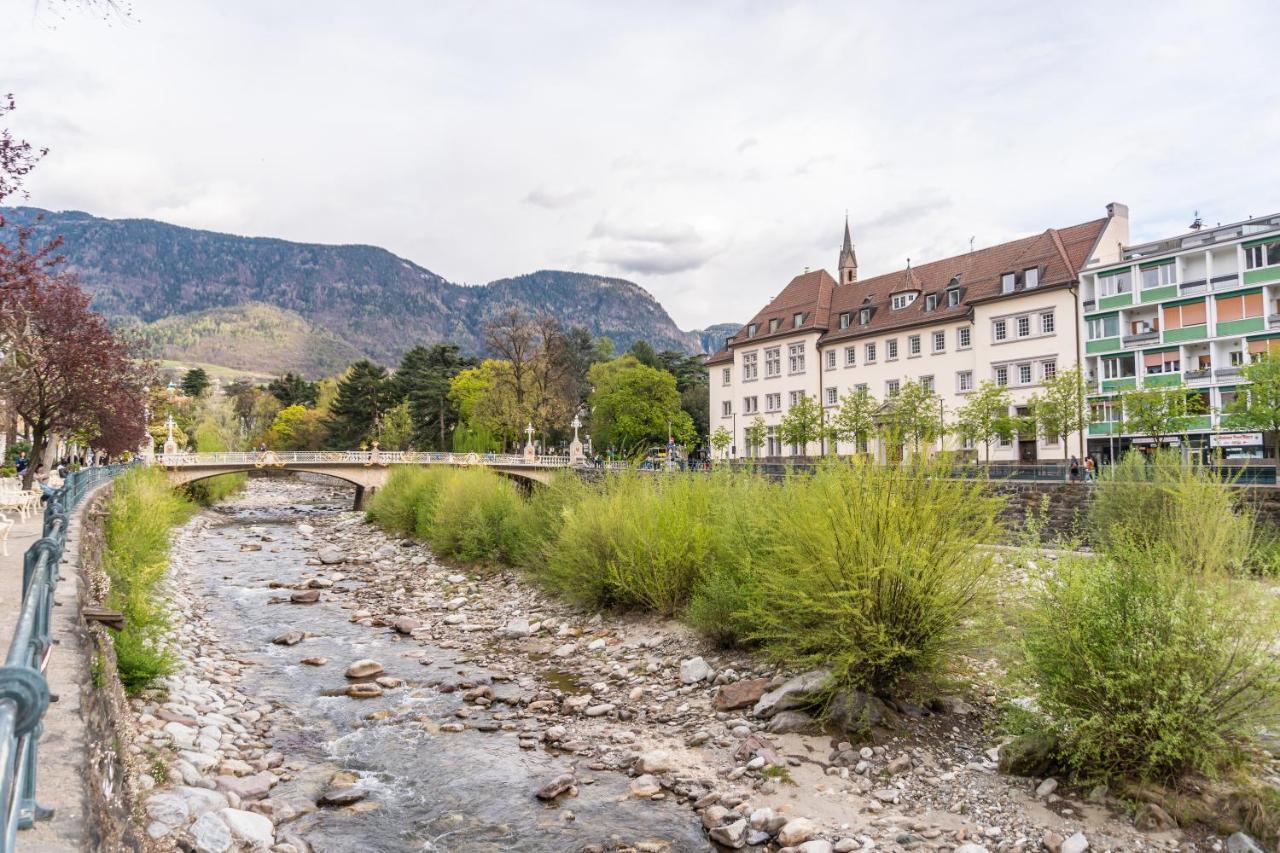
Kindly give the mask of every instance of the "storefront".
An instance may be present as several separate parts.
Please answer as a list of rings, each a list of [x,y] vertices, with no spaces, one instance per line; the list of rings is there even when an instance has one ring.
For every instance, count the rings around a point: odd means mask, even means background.
[[[1212,456],[1227,460],[1264,459],[1264,447],[1263,434],[1259,432],[1234,432],[1232,433],[1215,433],[1210,435],[1209,449]]]

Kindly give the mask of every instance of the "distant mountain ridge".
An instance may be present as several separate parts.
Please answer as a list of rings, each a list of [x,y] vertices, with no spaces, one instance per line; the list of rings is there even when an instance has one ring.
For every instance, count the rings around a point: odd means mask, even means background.
[[[551,313],[567,326],[579,325],[612,339],[620,351],[642,338],[656,348],[692,353],[715,350],[724,339],[709,347],[705,333],[681,331],[654,297],[638,285],[622,279],[564,271],[546,270],[476,286],[457,285],[421,266],[376,246],[299,243],[275,238],[245,237],[182,227],[147,219],[105,219],[78,211],[53,212],[24,206],[7,212],[14,222],[34,223],[42,235],[62,234],[68,266],[94,298],[94,308],[119,321],[144,324],[146,335],[166,357],[223,363],[212,357],[233,359],[241,369],[322,371],[351,354],[364,354],[391,365],[413,344],[452,341],[471,354],[483,350],[482,329],[488,317],[511,307]],[[269,346],[279,336],[281,347]]]

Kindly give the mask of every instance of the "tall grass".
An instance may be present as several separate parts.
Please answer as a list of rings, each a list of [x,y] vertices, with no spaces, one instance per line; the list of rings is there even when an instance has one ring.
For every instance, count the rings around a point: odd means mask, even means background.
[[[160,641],[168,626],[164,605],[156,590],[168,567],[170,529],[191,515],[194,505],[177,494],[170,485],[164,471],[152,468],[135,468],[116,478],[106,505],[104,569],[111,583],[107,604],[125,615],[125,627],[113,636],[120,678],[127,690],[134,693],[172,670],[173,662]]]
[[[441,482],[441,470],[409,466],[396,466],[392,471],[386,484],[376,492],[370,500],[366,513],[367,519],[385,529],[404,535],[413,535],[417,532],[419,511],[424,507],[432,508]],[[431,519],[428,513],[428,526]]]
[[[187,498],[203,506],[210,506],[219,502],[242,488],[247,481],[247,473],[235,473],[215,476],[188,484],[184,488]],[[228,449],[227,443],[213,418],[207,416],[196,428],[194,434],[197,449],[201,452],[220,452]]]
[[[520,528],[512,523],[522,510],[521,498],[511,481],[482,469],[454,469],[441,472],[441,481],[434,502],[430,529],[419,530],[439,555],[468,562],[489,562],[511,564],[516,550],[515,540]]]

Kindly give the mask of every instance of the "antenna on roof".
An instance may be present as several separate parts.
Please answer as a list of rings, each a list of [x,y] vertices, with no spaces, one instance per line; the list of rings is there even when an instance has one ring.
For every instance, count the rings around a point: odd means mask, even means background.
[[[1197,231],[1203,227],[1203,223],[1197,209],[1193,216],[1193,221],[1190,226],[1190,230]]]
[[[969,250],[971,254],[974,250],[974,246],[975,236],[971,236],[969,240]]]
[[[804,268],[804,272],[806,275],[809,271],[809,267],[806,265]]]
[[[910,270],[911,268],[911,260],[908,256],[907,261],[907,269]]]

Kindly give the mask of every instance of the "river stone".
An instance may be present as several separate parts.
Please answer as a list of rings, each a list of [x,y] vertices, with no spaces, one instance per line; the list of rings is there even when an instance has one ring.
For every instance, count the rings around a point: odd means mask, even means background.
[[[413,633],[411,632],[420,627],[422,623],[418,620],[410,617],[401,617],[395,621],[393,627],[396,632],[407,635]]]
[[[769,733],[778,734],[810,732],[816,728],[816,720],[808,714],[801,711],[788,710],[776,714],[770,720],[766,728]]]
[[[241,551],[262,551],[262,546],[258,543],[246,542],[239,545]]]
[[[746,844],[748,828],[746,819],[741,818],[733,822],[711,829],[709,835],[711,840],[731,849],[742,849]]]
[[[1145,803],[1137,809],[1134,820],[1134,824],[1137,829],[1144,832],[1163,832],[1172,830],[1177,828],[1177,823],[1167,812],[1158,805],[1153,803]]]
[[[893,727],[897,722],[897,716],[883,701],[876,697],[861,691],[851,690],[836,694],[827,706],[827,718],[830,724],[848,740],[852,742],[871,738],[874,729]]]
[[[321,563],[327,565],[339,564],[347,561],[344,552],[335,546],[329,545],[320,549],[317,556]]]
[[[315,528],[312,525],[304,523],[298,523],[296,527],[297,532],[304,537],[309,536],[315,532]]]
[[[830,842],[823,839],[813,839],[803,843],[796,848],[796,853],[833,853],[834,848]]]
[[[1020,736],[1000,747],[998,754],[998,765],[1000,772],[1011,775],[1030,777],[1048,777],[1057,767],[1058,763],[1056,759],[1058,744],[1053,735],[1043,732],[1038,732]]]
[[[379,662],[372,659],[360,659],[350,664],[347,668],[344,673],[347,678],[367,678],[384,672],[384,666]]]
[[[574,784],[575,780],[573,774],[567,773],[556,777],[549,782],[545,784],[535,792],[535,796],[539,799],[544,800],[552,800],[568,791]]]
[[[656,777],[649,774],[645,774],[634,779],[630,784],[629,789],[632,796],[643,798],[648,798],[658,794],[661,790],[661,786]]]
[[[318,602],[321,594],[319,589],[307,589],[293,592],[290,597],[291,602],[297,604],[308,604]]]
[[[165,791],[155,794],[147,799],[144,806],[147,816],[153,821],[161,824],[170,829],[184,825],[190,816],[189,806],[185,798],[174,792]]]
[[[715,710],[724,712],[749,707],[755,704],[765,692],[770,680],[764,677],[755,679],[746,679],[722,685],[717,692],[714,700]]]
[[[232,834],[226,823],[216,814],[209,813],[202,816],[189,827],[188,831],[197,853],[224,853],[232,847],[233,843]]]
[[[755,705],[753,713],[757,716],[768,718],[781,711],[803,707],[811,702],[809,695],[821,688],[832,677],[829,670],[814,670],[794,677],[776,689],[763,694]]]
[[[377,684],[373,683],[357,683],[348,686],[344,691],[347,696],[360,699],[369,698],[375,698],[383,695],[383,688]]]
[[[802,817],[789,820],[780,830],[777,838],[778,842],[784,846],[798,846],[811,838],[818,833],[818,828],[813,821]]]
[[[327,665],[328,661],[328,658],[320,656],[322,657],[311,657],[300,660],[302,664],[315,667],[319,667]]]
[[[638,756],[634,765],[636,772],[643,774],[660,774],[670,771],[674,765],[672,757],[666,750],[651,750]]]
[[[266,795],[277,781],[277,777],[271,773],[264,771],[252,776],[240,777],[221,775],[215,777],[214,781],[219,790],[226,791],[234,794],[243,800],[260,799]]]
[[[1263,849],[1256,843],[1252,837],[1242,832],[1234,832],[1227,840],[1227,849],[1228,853],[1263,853]]]
[[[274,844],[274,826],[270,818],[263,815],[238,809],[227,808],[217,813],[225,822],[234,838],[255,847],[268,848]]]
[[[695,684],[709,679],[713,675],[713,670],[702,657],[695,657],[681,662],[679,672],[680,681],[684,684]]]
[[[954,853],[988,853],[987,848],[979,844],[973,843],[966,843],[956,848]]]
[[[528,619],[522,618],[518,618],[510,621],[502,630],[502,635],[506,637],[516,639],[529,637],[532,633],[531,625]]]
[[[351,786],[332,788],[326,791],[317,801],[320,806],[345,806],[367,798],[367,791]]]
[[[1089,849],[1090,845],[1088,840],[1084,834],[1080,832],[1076,832],[1065,840],[1060,849],[1060,853],[1082,853]]]
[[[304,636],[302,632],[294,630],[283,633],[275,637],[272,641],[275,645],[292,646],[297,644],[303,640]]]
[[[226,795],[204,787],[183,786],[175,788],[174,792],[182,796],[188,805],[191,816],[196,817],[227,807],[229,803]]]

